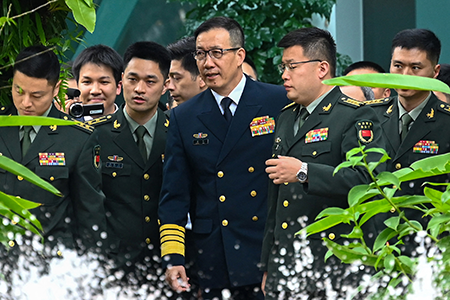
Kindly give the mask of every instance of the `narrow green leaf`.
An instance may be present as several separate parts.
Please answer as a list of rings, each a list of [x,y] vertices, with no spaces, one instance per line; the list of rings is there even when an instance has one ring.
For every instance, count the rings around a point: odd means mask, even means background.
[[[342,237],[352,239],[358,239],[362,237],[363,237],[363,232],[360,227],[355,226],[350,234],[342,234]],[[353,250],[355,250],[354,248]]]
[[[389,172],[381,172],[376,176],[377,182],[378,180],[378,185],[382,186],[387,185],[391,185],[400,186],[400,182],[397,176],[396,176]]]
[[[384,267],[388,272],[392,272],[394,270],[395,264],[395,256],[393,254],[389,254],[385,257],[384,262]]]
[[[376,252],[386,246],[386,242],[392,238],[397,234],[395,231],[390,228],[386,228],[378,235],[374,243],[373,250],[373,252]]]
[[[344,216],[338,215],[340,216],[329,216],[324,218],[309,225],[296,233],[296,235],[301,234],[304,232],[309,236],[310,235],[327,230],[328,229],[342,223],[347,223],[350,221],[350,217],[346,218],[342,217]]]
[[[37,116],[0,116],[0,127],[7,126],[23,126],[40,125],[44,126],[61,125],[73,125],[80,122],[47,117]]]
[[[343,215],[347,216],[350,214],[345,209],[334,207],[329,207],[320,212],[318,216],[317,215],[316,220],[320,219],[326,216],[335,215]]]

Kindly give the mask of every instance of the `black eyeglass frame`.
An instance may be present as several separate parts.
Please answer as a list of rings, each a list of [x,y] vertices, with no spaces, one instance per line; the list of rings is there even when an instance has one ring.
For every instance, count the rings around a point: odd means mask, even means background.
[[[234,47],[236,48],[232,48],[222,49],[218,48],[207,50],[203,50],[199,49],[195,51],[192,53],[195,59],[199,61],[206,59],[206,55],[209,55],[211,58],[218,59],[222,58],[224,54],[224,52],[229,51],[235,51],[240,49],[243,47]],[[201,58],[199,58],[199,51],[203,57]],[[216,55],[212,54],[214,53],[218,54]]]
[[[295,69],[297,67],[293,67],[293,65],[300,64],[308,63],[313,62],[322,62],[322,60],[317,59],[313,59],[311,60],[297,62],[283,63],[282,63],[277,66],[278,70],[281,74],[284,73],[285,70],[289,70],[290,71]]]

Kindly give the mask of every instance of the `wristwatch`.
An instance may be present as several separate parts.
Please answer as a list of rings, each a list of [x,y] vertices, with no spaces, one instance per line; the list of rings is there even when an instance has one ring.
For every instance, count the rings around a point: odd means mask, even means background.
[[[307,163],[303,162],[300,169],[296,175],[296,176],[300,183],[305,183],[307,181],[308,175],[307,176],[308,168]]]

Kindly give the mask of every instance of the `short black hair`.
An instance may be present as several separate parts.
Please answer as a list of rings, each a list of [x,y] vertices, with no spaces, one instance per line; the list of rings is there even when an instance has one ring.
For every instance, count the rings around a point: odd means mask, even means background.
[[[195,39],[202,33],[213,29],[222,28],[229,32],[230,38],[231,47],[239,47],[244,48],[245,44],[245,38],[243,30],[240,24],[236,21],[232,19],[227,17],[220,16],[218,17],[214,17],[204,22],[196,29],[194,33]]]
[[[88,63],[93,63],[99,65],[103,65],[108,67],[112,69],[113,75],[117,86],[121,80],[121,75],[123,71],[123,62],[121,56],[112,48],[108,46],[101,44],[97,45],[91,46],[85,49],[78,55],[73,64],[72,72],[77,82],[79,81],[80,71],[83,66]]]
[[[351,72],[355,70],[362,69],[367,69],[372,70],[378,73],[386,73],[386,71],[378,64],[374,62],[370,61],[359,61],[354,63],[353,63],[346,68],[343,72],[343,76],[344,76]]]
[[[180,40],[174,43],[168,45],[167,48],[171,56],[171,60],[181,60],[181,66],[191,74],[193,80],[200,75],[196,61],[192,53],[196,50],[195,45],[195,39],[192,35],[191,37],[187,37]]]
[[[40,45],[31,46],[24,49],[19,53],[16,59],[13,70],[13,75],[18,71],[24,74],[29,77],[37,78],[42,79],[46,79],[50,85],[55,86],[59,80],[60,74],[60,64],[58,58],[51,48]]]
[[[433,32],[427,29],[406,29],[396,34],[392,42],[391,53],[393,53],[394,49],[398,47],[407,49],[408,50],[416,48],[422,51],[425,51],[429,60],[434,64],[438,64],[439,59],[441,50],[441,42]]]
[[[440,71],[437,77],[435,78],[445,83],[449,86],[450,86],[450,64],[440,64]]]
[[[128,47],[125,52],[124,57],[124,63],[125,69],[131,59],[136,58],[153,61],[158,64],[161,72],[166,79],[167,79],[169,71],[171,59],[169,52],[166,48],[159,44],[151,41],[141,41],[133,44]]]
[[[336,45],[334,39],[328,31],[313,27],[308,28],[301,28],[288,33],[282,38],[278,44],[278,47],[287,48],[295,46],[300,46],[303,48],[304,56],[310,59],[317,59],[328,62],[330,66],[330,73],[333,78],[335,76],[336,64]]]
[[[248,55],[246,55],[244,61],[244,63],[248,63],[255,73],[257,77],[258,75],[255,63],[253,61]]]

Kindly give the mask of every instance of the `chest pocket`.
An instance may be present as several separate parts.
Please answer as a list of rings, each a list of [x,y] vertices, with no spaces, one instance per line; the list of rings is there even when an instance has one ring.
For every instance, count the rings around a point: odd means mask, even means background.
[[[67,167],[55,166],[39,166],[35,168],[35,173],[42,178],[50,182],[69,178],[69,170]]]
[[[307,144],[302,147],[302,156],[311,157],[315,158],[323,154],[328,153],[331,151],[331,142],[327,141],[323,141],[319,142],[315,142]]]
[[[115,163],[103,162],[102,169],[102,174],[105,175],[115,178],[114,177],[130,176],[131,172],[131,165],[127,164],[119,163]]]

